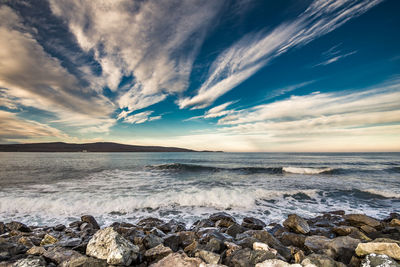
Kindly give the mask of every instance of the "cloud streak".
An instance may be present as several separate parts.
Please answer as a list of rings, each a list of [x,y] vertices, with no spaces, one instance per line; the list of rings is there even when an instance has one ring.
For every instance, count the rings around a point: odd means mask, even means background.
[[[382,1],[382,0],[353,1],[347,0],[337,1],[335,0],[315,0],[307,9],[294,20],[285,22],[268,32],[261,32],[247,35],[220,54],[212,64],[207,79],[198,90],[195,96],[191,97],[183,98],[178,101],[180,108],[185,108],[192,107],[193,109],[204,108],[212,104],[215,100],[235,87],[250,77],[276,57],[289,50],[296,47],[302,46],[319,37],[330,32],[344,24],[349,20],[362,14]]]

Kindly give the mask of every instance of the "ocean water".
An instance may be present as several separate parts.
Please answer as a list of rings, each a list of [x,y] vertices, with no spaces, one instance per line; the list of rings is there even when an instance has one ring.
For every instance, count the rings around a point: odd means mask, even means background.
[[[391,212],[400,212],[400,153],[298,153],[294,154],[286,153],[0,153],[0,221],[16,220],[32,225],[50,225],[72,222],[84,214],[94,215],[103,226],[115,221],[134,222],[144,217],[152,216],[167,219],[175,219],[189,224],[198,219],[218,211],[226,211],[239,219],[248,216],[254,216],[268,222],[280,222],[291,212],[307,217],[315,216],[322,212],[341,209],[347,212],[364,213],[379,218],[385,217]]]

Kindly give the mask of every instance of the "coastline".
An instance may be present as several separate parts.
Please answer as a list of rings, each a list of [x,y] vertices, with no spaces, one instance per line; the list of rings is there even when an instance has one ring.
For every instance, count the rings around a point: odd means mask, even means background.
[[[106,266],[110,265],[131,266],[210,266],[254,266],[258,267],[279,266],[399,266],[400,256],[400,214],[391,212],[386,219],[380,220],[361,214],[346,214],[342,211],[330,211],[316,217],[306,219],[294,214],[290,215],[282,224],[274,223],[267,225],[257,218],[247,217],[240,221],[225,212],[215,213],[196,222],[190,227],[181,222],[150,218],[143,219],[134,224],[130,222],[115,222],[100,229],[95,217],[88,215],[82,216],[81,220],[73,222],[68,225],[44,226],[31,226],[16,222],[0,223],[0,266]]]

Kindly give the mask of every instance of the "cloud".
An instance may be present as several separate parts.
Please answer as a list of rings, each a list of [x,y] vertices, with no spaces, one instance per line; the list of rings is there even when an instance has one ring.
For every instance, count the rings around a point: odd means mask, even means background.
[[[47,111],[57,117],[56,123],[85,127],[97,121],[97,126],[104,127],[105,123],[111,125],[109,116],[114,108],[113,104],[108,101],[104,96],[99,95],[95,92],[82,87],[74,76],[69,73],[62,65],[60,61],[46,53],[42,46],[37,42],[33,36],[34,29],[24,25],[21,18],[10,8],[6,6],[0,6],[0,84],[3,104],[11,108],[21,105]],[[12,102],[13,106],[8,105]]]
[[[69,136],[57,129],[44,124],[40,123],[30,120],[25,120],[20,118],[14,113],[6,111],[0,110],[0,142],[4,143],[5,142],[23,141],[35,139],[46,138],[53,138],[64,139],[69,138]]]
[[[130,111],[141,109],[164,100],[166,95],[182,92],[188,87],[189,78],[194,60],[207,32],[221,9],[223,1],[202,1],[198,0],[180,1],[176,0],[156,1],[132,1],[128,0],[106,1],[68,1],[50,0],[52,12],[66,21],[80,46],[86,52],[93,51],[96,59],[101,66],[105,83],[112,91],[118,91],[119,97],[118,104],[121,109],[126,108]],[[127,90],[120,90],[119,85],[122,78],[133,76],[134,80]]]
[[[183,121],[188,121],[202,118],[205,119],[223,117],[221,116],[225,116],[233,112],[232,110],[226,110],[227,107],[237,102],[238,101],[231,101],[214,107],[205,112],[203,115],[199,116],[192,117],[188,119],[187,119]]]
[[[267,95],[265,99],[263,99],[263,101],[267,100],[272,99],[279,96],[284,95],[297,89],[305,87],[317,81],[315,80],[310,80],[312,81],[307,81],[296,84],[294,84],[280,88],[271,90]]]
[[[322,62],[315,65],[314,66],[314,67],[319,66],[325,66],[331,64],[340,60],[356,53],[358,52],[356,51],[354,51],[346,53],[342,53],[342,51],[337,48],[342,44],[340,44],[334,46],[328,50],[322,53],[324,60]]]
[[[127,123],[136,124],[140,124],[148,121],[152,121],[161,119],[162,116],[161,115],[155,116],[149,116],[155,111],[146,111],[138,113],[131,115],[128,114],[130,113],[126,111],[122,111],[118,116],[118,119],[123,119],[123,122]]]
[[[215,100],[247,79],[267,64],[274,58],[291,49],[297,47],[302,46],[319,37],[330,32],[339,27],[349,20],[362,14],[383,0],[376,0],[354,1],[346,0],[315,0],[307,9],[294,20],[285,22],[275,28],[267,33],[263,31],[256,33],[251,33],[247,35],[220,54],[212,64],[207,79],[198,90],[196,95],[192,97],[183,98],[178,101],[180,108],[204,108],[212,104]]]

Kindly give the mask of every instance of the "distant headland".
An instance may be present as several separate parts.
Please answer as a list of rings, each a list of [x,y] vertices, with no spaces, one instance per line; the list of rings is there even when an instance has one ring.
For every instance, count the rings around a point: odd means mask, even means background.
[[[182,148],[174,147],[152,146],[145,146],[129,145],[110,142],[102,142],[88,143],[78,144],[74,143],[54,142],[48,143],[37,143],[15,144],[0,144],[0,152],[212,152],[210,151],[198,151]]]

